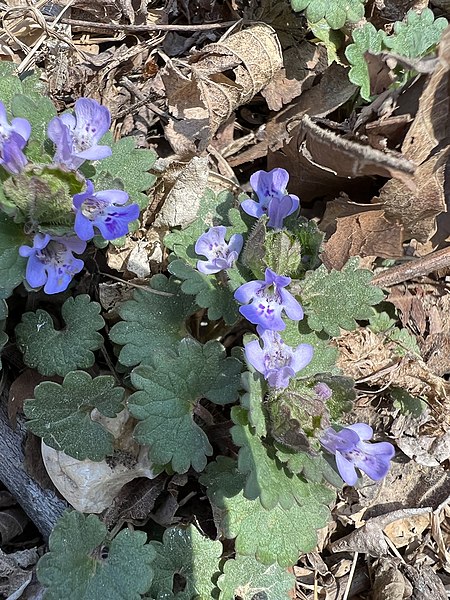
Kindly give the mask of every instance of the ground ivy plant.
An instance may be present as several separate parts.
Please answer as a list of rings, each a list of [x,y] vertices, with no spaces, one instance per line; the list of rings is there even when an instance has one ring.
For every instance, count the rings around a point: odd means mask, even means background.
[[[164,240],[169,253],[167,269],[143,282],[118,308],[117,320],[107,333],[101,307],[80,287],[91,254],[129,233],[144,206],[154,178],[148,171],[156,158],[153,152],[135,149],[131,139],[112,142],[109,110],[91,98],[79,98],[71,111],[58,116],[50,101],[36,92],[38,81],[18,80],[6,65],[1,81],[0,126],[0,345],[7,344],[8,303],[27,294],[33,300],[12,332],[25,364],[42,374],[60,379],[40,383],[24,405],[28,429],[53,448],[78,460],[104,461],[114,456],[117,440],[94,414],[112,419],[126,407],[132,418],[135,442],[146,447],[155,472],[187,474],[208,501],[215,534],[205,535],[193,513],[189,526],[172,526],[163,532],[149,523],[140,530],[109,531],[100,517],[67,511],[57,523],[37,572],[48,599],[91,600],[128,598],[179,599],[288,598],[295,579],[286,569],[317,544],[317,530],[327,524],[337,488],[356,484],[362,476],[381,481],[386,475],[395,449],[386,441],[370,443],[373,431],[366,423],[341,424],[343,413],[350,411],[355,397],[354,382],[340,373],[332,339],[364,318],[376,326],[374,306],[383,299],[383,292],[371,284],[371,274],[353,259],[340,271],[327,271],[320,261],[322,236],[315,223],[299,216],[300,198],[288,193],[289,175],[285,170],[259,171],[251,176],[252,196],[206,193],[200,201],[199,218],[183,230],[172,230]],[[91,370],[101,350],[113,370]],[[215,420],[222,424],[221,445],[213,434]]]
[[[315,42],[326,46],[329,63],[336,62],[343,64],[348,64],[350,68],[348,74],[350,81],[360,88],[360,95],[363,100],[369,101],[373,95],[370,88],[370,78],[367,54],[379,55],[383,52],[391,53],[400,59],[395,69],[395,85],[399,86],[406,82],[413,71],[411,60],[422,58],[434,51],[449,21],[443,17],[435,18],[433,11],[429,8],[425,8],[419,12],[413,9],[409,10],[402,21],[394,22],[392,31],[388,33],[382,29],[378,29],[365,18],[370,19],[370,15],[365,14],[365,0],[290,0],[292,9],[297,12],[304,11]],[[407,59],[403,64],[401,58]]]

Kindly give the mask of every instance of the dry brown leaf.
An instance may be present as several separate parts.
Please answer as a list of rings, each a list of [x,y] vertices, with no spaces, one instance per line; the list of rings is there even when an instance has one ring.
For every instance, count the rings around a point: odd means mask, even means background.
[[[436,217],[446,211],[445,192],[445,171],[450,155],[450,148],[446,142],[450,134],[450,102],[448,92],[450,73],[450,27],[445,30],[439,45],[438,61],[434,72],[430,75],[420,98],[418,111],[402,146],[404,156],[417,164],[415,179],[417,188],[414,194],[402,182],[391,180],[382,189],[379,197],[373,200],[377,203],[382,203],[388,219],[400,221],[405,227],[404,239],[414,238],[424,243],[433,236],[436,230]],[[442,142],[444,147],[438,147]]]
[[[270,152],[276,152],[289,140],[288,125],[295,122],[305,114],[324,117],[346,102],[355,93],[356,87],[349,82],[346,67],[333,63],[323,74],[318,84],[302,93],[297,101],[267,121],[265,126],[258,134],[256,139],[257,143],[229,160],[230,165],[234,167],[246,162],[250,162],[267,155],[270,149],[269,161],[273,160]]]
[[[154,222],[155,227],[165,227],[170,228],[180,226],[185,227],[192,223],[197,217],[200,200],[207,186],[209,171],[207,158],[195,157],[186,163],[172,163],[165,171],[163,177],[159,179],[155,194],[158,198],[158,204],[162,206]]]
[[[310,88],[317,76],[325,71],[328,65],[326,50],[323,46],[319,46],[304,40],[299,46],[294,46],[286,50],[283,55],[285,67],[276,73],[268,85],[265,86],[261,92],[271,110],[275,111],[279,111],[285,103],[287,104]]]
[[[401,559],[388,557],[381,557],[373,564],[374,572],[374,579],[372,592],[373,594],[372,600],[401,600],[410,596],[412,587],[399,570],[398,566]]]
[[[220,125],[226,121],[237,107],[245,104],[268,83],[282,66],[282,57],[280,45],[274,29],[263,23],[258,23],[236,33],[228,32],[216,43],[208,45],[191,57],[188,64],[172,61],[167,63],[161,74],[166,90],[169,112],[174,117],[165,128],[166,136],[177,154],[184,155],[205,150]]]
[[[269,155],[270,168],[283,167],[291,173],[290,190],[305,201],[332,194],[333,198],[342,191],[357,197],[369,192],[371,180],[367,176],[397,177],[411,186],[415,165],[395,151],[384,152],[357,141],[352,141],[314,122],[308,115],[304,115],[300,123],[292,132],[292,140],[282,148],[282,151]]]
[[[382,210],[364,212],[336,219],[336,231],[326,243],[322,258],[325,265],[328,269],[340,270],[352,256],[391,258],[398,258],[403,256],[402,237],[402,227],[398,224],[387,221]]]

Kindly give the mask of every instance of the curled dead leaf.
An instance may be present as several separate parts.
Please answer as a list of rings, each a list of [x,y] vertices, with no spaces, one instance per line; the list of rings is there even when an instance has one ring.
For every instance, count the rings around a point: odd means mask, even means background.
[[[184,155],[205,150],[220,125],[226,121],[237,107],[246,104],[264,87],[270,82],[275,73],[281,69],[283,63],[280,43],[274,30],[264,23],[257,23],[239,32],[228,31],[217,43],[207,45],[191,57],[188,64],[169,60],[160,74],[165,85],[169,111],[173,118],[165,128],[166,136],[177,154]]]

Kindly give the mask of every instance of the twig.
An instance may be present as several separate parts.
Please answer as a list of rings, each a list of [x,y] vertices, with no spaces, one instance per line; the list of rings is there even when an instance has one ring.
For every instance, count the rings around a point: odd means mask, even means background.
[[[53,491],[41,487],[26,471],[24,467],[25,456],[24,458],[23,445],[27,432],[23,420],[18,418],[16,429],[12,430],[7,413],[7,393],[4,389],[1,399],[0,408],[0,451],[2,458],[0,462],[0,480],[16,499],[30,519],[36,526],[46,541],[47,540],[57,520],[68,506],[66,502],[55,495]]]
[[[380,287],[388,287],[419,277],[427,275],[437,270],[445,268],[450,266],[450,246],[441,250],[431,253],[424,257],[415,259],[405,264],[399,265],[388,269],[374,277],[372,283]]]
[[[240,21],[231,21],[220,23],[209,23],[193,25],[158,24],[139,25],[102,23],[67,18],[63,18],[60,23],[98,30],[116,31],[142,32],[165,31],[182,31],[186,32],[195,31],[206,31],[214,29],[220,29],[229,28]],[[53,17],[47,15],[45,20],[53,21]]]
[[[140,285],[120,278],[104,272],[99,272],[99,274],[121,283],[141,290],[150,292],[162,296],[173,297],[175,293],[166,292],[154,289],[149,285]]]
[[[346,587],[342,600],[348,600],[349,594],[356,568],[357,561],[359,553],[355,551],[354,555]]]

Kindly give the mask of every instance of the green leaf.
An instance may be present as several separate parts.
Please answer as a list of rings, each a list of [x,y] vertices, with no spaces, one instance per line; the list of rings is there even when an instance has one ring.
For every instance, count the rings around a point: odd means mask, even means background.
[[[154,353],[152,366],[143,366],[135,368],[131,377],[134,386],[141,391],[134,393],[129,399],[129,409],[132,415],[141,421],[136,427],[134,435],[138,442],[149,446],[150,459],[157,464],[171,464],[175,472],[184,473],[192,466],[197,471],[203,470],[206,464],[206,457],[212,455],[212,449],[205,432],[193,421],[193,413],[196,403],[203,398],[220,405],[226,404],[236,401],[240,384],[241,363],[237,359],[226,356],[223,346],[215,341],[207,342],[204,346],[192,338],[186,338],[180,342],[177,354],[164,352]]]
[[[44,144],[47,139],[47,127],[50,120],[57,115],[57,111],[51,100],[43,95],[36,97],[31,97],[27,95],[19,94],[13,97],[11,104],[11,111],[14,117],[20,117],[25,118],[31,123],[31,136],[25,148],[25,154],[31,161],[40,162],[45,162],[46,156],[44,148]]]
[[[207,229],[213,226],[223,225],[228,226],[230,222],[228,217],[228,213],[234,201],[234,195],[227,191],[220,192],[216,195],[211,189],[206,189],[199,202],[199,209],[197,218],[193,223],[181,230],[174,230],[167,234],[164,239],[164,243],[168,248],[172,250],[177,257],[183,260],[195,268],[200,257],[195,253],[194,247],[197,240]],[[227,240],[236,231],[227,230]]]
[[[314,390],[315,380],[304,381],[300,380],[290,381],[289,387],[281,391],[274,391],[268,396],[267,409],[269,415],[271,434],[277,441],[292,449],[299,450],[306,450],[310,448],[310,438],[315,438],[325,428],[331,425],[327,406]]]
[[[330,65],[334,62],[342,64],[338,54],[338,50],[342,46],[344,39],[344,35],[339,31],[332,30],[324,18],[315,23],[307,23],[310,29],[321,45],[325,46],[327,52],[328,64]]]
[[[387,312],[375,312],[373,316],[369,319],[370,324],[369,326],[372,331],[377,334],[384,334],[386,341],[394,342],[397,346],[394,351],[399,355],[403,356],[409,352],[421,356],[419,347],[416,338],[406,329],[401,329],[395,326],[397,321],[391,318]]]
[[[120,350],[119,359],[122,364],[129,367],[142,363],[150,363],[154,355],[177,347],[179,342],[187,333],[184,322],[187,317],[195,312],[198,308],[193,298],[182,293],[180,284],[174,278],[168,279],[162,273],[150,278],[149,289],[142,288],[134,292],[133,299],[124,303],[119,309],[119,313],[123,321],[113,326],[110,332],[110,338],[113,342],[125,346]],[[165,295],[156,294],[153,290]]]
[[[336,422],[340,420],[345,413],[350,412],[356,399],[355,382],[352,378],[344,376],[333,376],[329,374],[321,374],[316,380],[326,384],[332,390],[332,396],[325,402],[329,411],[331,419]]]
[[[215,585],[211,580],[219,570],[219,560],[222,553],[222,544],[218,541],[213,541],[202,535],[192,524],[186,529],[175,527],[167,529],[164,533],[162,543],[154,541],[150,544],[157,554],[153,564],[155,573],[151,587],[151,593],[155,600],[190,600],[194,598],[201,600],[211,600]],[[173,592],[174,582],[174,575],[180,576],[185,582],[185,588],[177,592]]]
[[[5,215],[0,212],[0,297],[7,298],[12,292],[12,290],[22,282],[25,276],[25,270],[27,259],[19,255],[18,251],[20,246],[29,242],[29,240],[25,235],[22,227],[14,223]]]
[[[324,373],[328,372],[335,373],[339,372],[336,363],[339,353],[336,347],[330,345],[330,338],[326,333],[313,331],[308,326],[305,318],[297,323],[290,320],[286,320],[286,329],[280,333],[283,340],[289,345],[294,348],[303,343],[311,344],[314,348],[313,360],[303,369],[298,374],[303,378],[308,378],[320,373]]]
[[[391,397],[393,401],[393,405],[404,415],[410,416],[417,419],[422,415],[427,406],[426,402],[419,397],[412,396],[405,389],[392,387],[389,391]]]
[[[370,23],[366,23],[353,31],[353,43],[346,48],[345,54],[351,66],[349,77],[350,81],[361,88],[360,93],[363,99],[369,100],[371,96],[370,89],[370,79],[369,75],[368,64],[365,58],[365,53],[369,51],[374,54],[379,54],[382,49],[382,45],[384,37],[384,33],[378,30]]]
[[[263,406],[264,395],[263,388],[263,379],[261,375],[252,369],[250,372],[243,373],[241,379],[242,387],[245,391],[240,400],[241,405],[248,411],[248,419],[257,436],[261,438],[267,436],[266,415]]]
[[[332,467],[323,455],[302,451],[296,452],[275,442],[276,454],[277,458],[292,472],[302,476],[308,481],[312,483],[320,483],[326,481],[339,489],[343,487],[343,482],[339,475]]]
[[[303,481],[296,475],[286,472],[283,465],[276,459],[274,448],[266,448],[260,439],[254,434],[249,426],[245,424],[246,418],[244,410],[236,407],[232,409],[232,420],[237,423],[232,429],[233,442],[240,447],[238,458],[238,470],[247,476],[244,488],[244,497],[250,500],[254,500],[258,498],[265,509],[271,510],[278,504],[285,509],[290,509],[295,503],[302,505],[304,501],[310,494],[308,484]]]
[[[440,17],[435,20],[433,12],[430,8],[424,8],[420,14],[413,10],[409,10],[404,21],[394,23],[394,33],[390,36],[385,36],[383,42],[385,46],[395,53],[408,58],[419,58],[426,54],[440,41],[442,34],[448,23],[447,19]]]
[[[223,567],[223,573],[219,578],[217,584],[221,591],[218,600],[234,600],[235,596],[243,600],[252,600],[256,598],[264,598],[264,600],[288,600],[292,597],[290,593],[295,585],[295,576],[291,573],[275,564],[269,566],[263,565],[252,557],[237,555],[235,559],[228,560]]]
[[[238,305],[234,299],[232,291],[227,284],[225,273],[219,273],[217,277],[202,274],[182,260],[178,259],[171,262],[168,267],[169,272],[182,281],[181,290],[188,295],[195,295],[195,300],[198,306],[208,309],[208,318],[211,320],[217,320],[223,318],[226,324],[231,325],[235,323],[239,318]]]
[[[313,484],[305,484],[305,495],[301,506],[294,504],[290,510],[278,505],[270,511],[265,510],[259,500],[252,501],[245,498],[242,491],[244,477],[238,470],[234,460],[220,456],[221,460],[209,464],[205,473],[200,477],[200,482],[207,487],[207,493],[212,503],[220,510],[216,511],[216,518],[219,529],[227,539],[236,538],[235,545],[237,554],[254,557],[265,565],[277,562],[282,566],[289,566],[295,564],[300,553],[310,551],[317,543],[316,530],[326,525],[329,515],[328,505],[334,500],[334,494],[324,486]]]
[[[363,18],[364,14],[364,0],[291,0],[291,4],[294,11],[298,12],[306,9],[306,14],[307,20],[311,23],[317,23],[324,17],[331,28],[337,30],[342,28],[346,22],[357,22]]]
[[[316,271],[308,272],[305,278],[301,283],[301,294],[302,304],[308,319],[308,326],[315,331],[324,331],[331,336],[339,336],[341,328],[349,331],[356,328],[356,319],[369,319],[373,314],[372,306],[382,301],[384,297],[382,290],[370,284],[373,274],[368,270],[358,268],[359,259],[355,257],[349,260],[341,271],[334,271],[328,272],[323,264]]]
[[[96,172],[93,178],[94,186],[108,175],[122,181],[125,191],[129,194],[131,201],[137,203],[142,210],[148,205],[148,196],[144,193],[153,186],[156,180],[156,176],[148,172],[152,167],[156,160],[157,156],[153,150],[143,149],[136,149],[134,137],[126,137],[122,138],[116,142],[113,141],[112,135],[109,131],[102,139],[102,143],[110,145],[112,149],[112,155],[104,159],[96,165]]]
[[[39,309],[35,312],[25,313],[22,317],[22,322],[18,324],[15,331],[18,345],[24,356],[24,361],[29,367],[37,369],[42,375],[51,376],[56,374],[62,376],[78,368],[83,369],[91,367],[94,363],[95,358],[93,352],[101,347],[104,338],[98,331],[104,327],[104,321],[100,314],[101,306],[96,302],[91,302],[89,295],[80,295],[74,298],[68,298],[64,303],[61,310],[61,314],[66,326],[61,330],[55,330],[52,318],[46,311]]]
[[[58,521],[50,537],[49,544],[49,552],[40,559],[37,568],[38,580],[46,587],[45,600],[139,600],[150,587],[153,574],[152,563],[155,553],[152,547],[146,543],[146,536],[144,532],[127,529],[121,530],[114,539],[110,540],[106,526],[94,515],[85,516],[76,512],[66,512]]]
[[[99,423],[91,420],[91,412],[95,408],[106,417],[113,418],[124,408],[122,402],[124,394],[123,388],[114,388],[115,381],[112,376],[104,375],[93,379],[85,371],[72,371],[66,375],[62,385],[52,382],[41,382],[34,390],[34,400],[26,400],[23,411],[29,420],[26,428],[42,438],[46,444],[79,460],[89,459],[95,461],[100,461],[113,452],[113,435]]]

